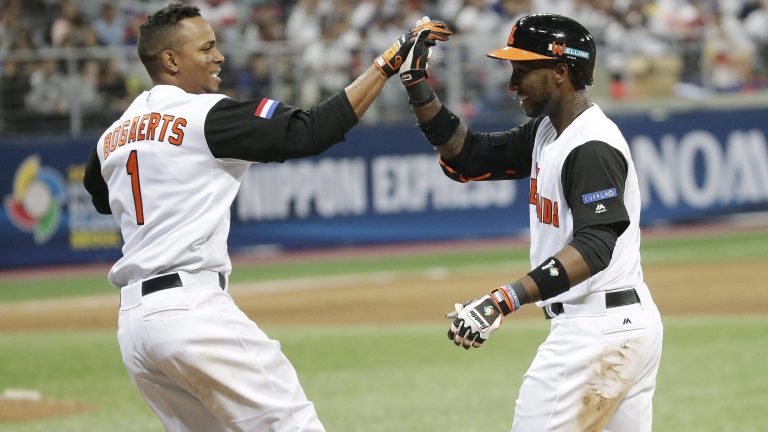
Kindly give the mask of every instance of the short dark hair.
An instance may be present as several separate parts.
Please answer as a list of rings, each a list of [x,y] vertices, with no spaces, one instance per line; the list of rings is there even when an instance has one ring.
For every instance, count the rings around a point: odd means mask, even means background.
[[[171,35],[181,20],[194,17],[201,16],[199,8],[193,6],[176,3],[171,3],[148,17],[146,21],[140,26],[137,47],[139,57],[148,73],[152,78],[160,69],[160,53],[169,47],[168,44],[173,39]]]

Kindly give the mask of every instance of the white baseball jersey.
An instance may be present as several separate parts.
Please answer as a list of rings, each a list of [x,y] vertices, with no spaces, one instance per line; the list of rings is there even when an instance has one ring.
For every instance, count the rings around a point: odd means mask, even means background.
[[[110,271],[109,280],[115,287],[123,287],[148,276],[182,270],[187,271],[208,270],[228,274],[231,269],[226,242],[229,229],[230,206],[238,191],[241,177],[250,164],[246,161],[214,159],[206,142],[204,130],[206,116],[211,107],[226,96],[215,94],[192,95],[174,86],[160,85],[139,95],[121,117],[101,136],[97,150],[101,164],[102,175],[109,188],[109,204],[120,225],[124,241],[123,256]]]
[[[597,105],[593,105],[577,117],[563,132],[559,137],[548,117],[542,120],[536,132],[533,151],[531,170],[530,204],[531,268],[534,268],[556,253],[574,238],[574,211],[580,212],[583,221],[578,229],[588,224],[608,224],[629,219],[629,225],[617,240],[610,263],[607,268],[565,292],[538,305],[569,301],[597,291],[612,291],[643,286],[643,276],[640,264],[640,193],[635,169],[626,141],[616,125],[607,117]],[[562,178],[564,164],[574,150],[585,143],[605,143],[619,151],[627,165],[625,184],[613,184],[598,171],[587,173],[571,173],[583,176],[598,176],[592,187],[579,191],[577,201],[569,200],[564,189],[572,180]],[[577,186],[584,188],[588,187],[583,182]]]

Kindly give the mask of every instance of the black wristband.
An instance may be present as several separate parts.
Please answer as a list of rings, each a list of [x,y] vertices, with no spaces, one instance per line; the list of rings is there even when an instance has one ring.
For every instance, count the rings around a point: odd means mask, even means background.
[[[436,96],[433,90],[425,80],[421,80],[412,85],[408,85],[405,87],[408,94],[410,106],[418,107],[424,106],[434,100]],[[402,73],[401,78],[405,82]]]
[[[425,136],[432,145],[436,147],[447,143],[449,139],[453,136],[460,123],[460,119],[443,105],[438,113],[430,120],[424,123],[419,123],[419,126]]]
[[[542,264],[527,274],[534,280],[538,287],[541,295],[541,299],[544,300],[554,297],[570,289],[570,283],[566,272],[560,261],[554,257],[550,257]]]

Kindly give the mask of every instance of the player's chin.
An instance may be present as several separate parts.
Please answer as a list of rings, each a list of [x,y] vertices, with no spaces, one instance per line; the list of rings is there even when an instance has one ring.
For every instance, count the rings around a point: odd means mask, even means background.
[[[208,93],[218,93],[220,88],[221,83],[221,79],[218,77],[210,77],[208,81],[206,82],[205,91]]]

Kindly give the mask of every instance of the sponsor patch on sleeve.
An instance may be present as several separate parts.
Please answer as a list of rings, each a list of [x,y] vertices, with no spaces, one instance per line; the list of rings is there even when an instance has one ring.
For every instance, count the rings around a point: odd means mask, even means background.
[[[585,194],[582,195],[582,200],[583,204],[587,204],[596,202],[608,199],[617,197],[618,195],[617,189],[614,187],[612,188],[606,189],[598,191]]]

